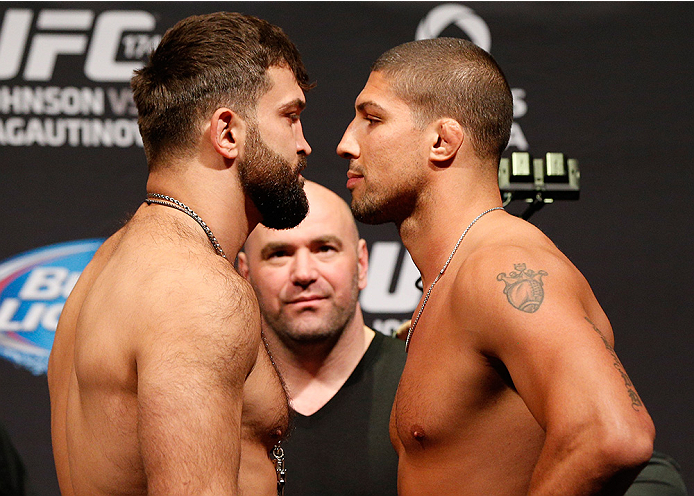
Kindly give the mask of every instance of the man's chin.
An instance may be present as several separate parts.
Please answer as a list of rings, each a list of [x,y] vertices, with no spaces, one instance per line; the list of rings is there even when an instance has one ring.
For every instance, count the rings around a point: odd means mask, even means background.
[[[350,208],[355,219],[365,224],[372,225],[380,225],[391,221],[387,216],[385,216],[381,210],[363,208],[362,206],[353,202]]]
[[[330,326],[325,324],[322,318],[319,321],[308,319],[302,325],[296,326],[296,322],[291,330],[286,331],[288,337],[295,345],[300,346],[322,345],[330,343],[336,340],[341,333],[329,330]]]

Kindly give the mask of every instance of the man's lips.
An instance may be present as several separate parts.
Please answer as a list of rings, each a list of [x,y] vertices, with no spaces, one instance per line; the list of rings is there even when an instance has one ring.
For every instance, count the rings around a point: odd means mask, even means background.
[[[320,295],[307,295],[303,296],[300,296],[296,298],[293,298],[285,302],[288,304],[296,304],[309,303],[319,301],[325,299],[325,297]]]
[[[347,188],[350,189],[354,188],[359,181],[363,179],[364,176],[356,171],[348,170],[347,173]]]

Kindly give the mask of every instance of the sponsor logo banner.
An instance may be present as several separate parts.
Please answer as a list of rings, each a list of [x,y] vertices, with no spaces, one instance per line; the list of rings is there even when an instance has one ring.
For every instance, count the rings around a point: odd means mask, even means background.
[[[161,34],[156,33],[156,14],[140,10],[109,10],[98,12],[88,9],[38,9],[10,8],[5,10],[0,27],[0,146],[83,147],[142,147],[129,81],[134,70],[142,66],[145,58],[161,39]]]
[[[81,273],[104,240],[100,239],[90,239],[56,244],[36,249],[16,256],[0,264],[0,356],[38,375],[46,372],[48,359],[59,317],[65,302]]]

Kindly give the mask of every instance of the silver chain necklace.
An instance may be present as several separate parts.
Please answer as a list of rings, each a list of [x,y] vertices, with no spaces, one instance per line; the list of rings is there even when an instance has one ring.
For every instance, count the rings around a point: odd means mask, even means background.
[[[422,304],[415,318],[408,331],[406,342],[406,353],[408,350],[411,337],[416,327],[422,313],[429,299],[431,293],[435,285],[443,274],[450,263],[459,246],[470,229],[477,221],[485,215],[495,210],[500,210],[504,207],[494,207],[483,212],[476,217],[466,228],[458,240],[444,265],[437,275],[435,279],[430,286],[425,296]]]
[[[145,201],[148,205],[153,203],[173,208],[185,213],[195,220],[202,228],[215,249],[216,253],[226,259],[227,258],[222,248],[211,230],[196,212],[182,202],[172,197],[156,193],[148,193]]]

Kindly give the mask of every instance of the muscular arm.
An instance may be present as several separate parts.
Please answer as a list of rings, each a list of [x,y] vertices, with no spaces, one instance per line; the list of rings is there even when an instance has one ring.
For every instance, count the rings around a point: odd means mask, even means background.
[[[502,361],[508,370],[518,393],[546,434],[545,442],[531,480],[530,495],[557,495],[622,494],[651,455],[654,430],[651,420],[614,350],[610,325],[584,279],[563,255],[550,251],[528,251],[514,248],[496,252],[493,259],[481,262],[476,268],[480,283],[476,295],[487,319],[486,323],[481,322],[484,353]]]
[[[160,300],[151,304],[137,352],[138,394],[138,437],[146,474],[148,495],[238,495],[238,476],[240,457],[241,413],[244,382],[257,356],[259,341],[259,324],[254,301],[246,284],[225,280],[227,276],[216,274],[183,274],[166,292],[166,303]]]

